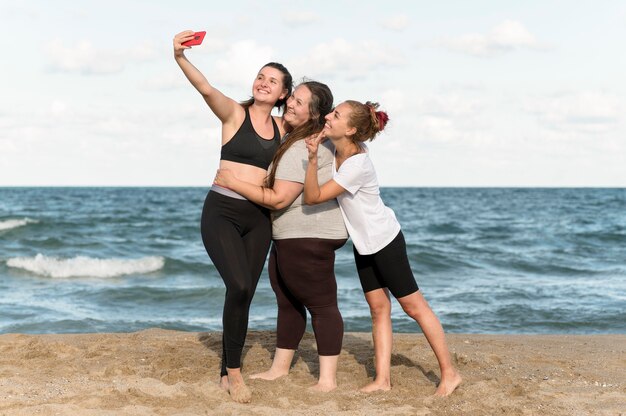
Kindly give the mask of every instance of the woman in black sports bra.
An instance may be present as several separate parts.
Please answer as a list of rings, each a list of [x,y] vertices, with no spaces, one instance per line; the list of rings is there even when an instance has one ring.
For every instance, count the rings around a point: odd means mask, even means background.
[[[251,393],[241,376],[241,356],[247,331],[249,308],[269,249],[271,238],[271,225],[268,210],[249,201],[240,195],[228,189],[214,185],[205,200],[201,222],[202,239],[207,252],[225,283],[226,293],[223,314],[223,349],[221,375],[221,386],[230,393],[233,400],[244,403],[250,401]],[[209,107],[222,123],[222,145],[219,167],[234,170],[238,177],[261,186],[267,174],[267,169],[283,135],[282,118],[271,116],[272,108],[277,107],[283,109],[292,89],[292,77],[283,65],[271,62],[261,68],[252,86],[252,98],[245,102],[239,103],[226,96],[209,84],[203,74],[188,61],[183,52],[190,47],[181,44],[193,38],[194,31],[186,31],[175,35],[173,42],[175,60],[189,81],[200,93]]]

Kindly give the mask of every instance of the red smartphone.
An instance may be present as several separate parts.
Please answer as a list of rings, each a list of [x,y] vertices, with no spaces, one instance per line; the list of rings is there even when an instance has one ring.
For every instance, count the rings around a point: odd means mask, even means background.
[[[199,32],[195,32],[194,34],[194,38],[188,41],[182,43],[182,45],[187,46],[193,46],[200,45],[202,42],[206,34],[206,31],[201,31]]]

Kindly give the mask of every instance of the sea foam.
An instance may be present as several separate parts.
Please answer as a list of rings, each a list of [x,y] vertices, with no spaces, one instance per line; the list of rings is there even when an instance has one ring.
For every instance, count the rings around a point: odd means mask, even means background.
[[[134,274],[150,273],[163,268],[165,262],[164,258],[159,256],[145,257],[137,259],[126,259],[116,258],[102,259],[79,256],[72,258],[63,259],[52,257],[48,257],[38,253],[35,257],[24,257],[12,258],[7,261],[8,266],[29,271],[39,275],[56,278],[85,277],[96,277],[103,278]]]
[[[25,225],[33,223],[38,223],[38,221],[32,219],[26,218],[22,219],[14,219],[4,220],[0,221],[0,231],[3,231],[12,229],[24,226]]]

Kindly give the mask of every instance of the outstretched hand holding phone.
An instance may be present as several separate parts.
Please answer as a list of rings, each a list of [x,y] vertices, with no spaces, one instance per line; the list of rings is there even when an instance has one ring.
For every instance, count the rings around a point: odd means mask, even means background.
[[[175,35],[173,42],[174,44],[174,49],[175,53],[182,53],[185,49],[189,49],[192,46],[200,45],[204,39],[206,31],[196,32],[188,30]]]

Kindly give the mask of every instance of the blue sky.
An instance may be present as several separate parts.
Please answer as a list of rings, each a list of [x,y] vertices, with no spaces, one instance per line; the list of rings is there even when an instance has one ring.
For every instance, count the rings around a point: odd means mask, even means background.
[[[369,146],[382,186],[626,186],[626,3],[618,1],[591,2],[541,1],[397,1],[377,2],[355,1],[233,1],[217,4],[205,1],[37,1],[0,2],[0,46],[4,53],[0,70],[0,186],[41,185],[210,185],[219,159],[220,124],[179,70],[172,57],[172,36],[185,29],[208,31],[203,45],[187,52],[188,57],[218,89],[238,100],[248,98],[255,72],[267,61],[284,62],[296,79],[306,76],[329,84],[338,103],[346,99],[375,100],[391,114],[388,129]]]

